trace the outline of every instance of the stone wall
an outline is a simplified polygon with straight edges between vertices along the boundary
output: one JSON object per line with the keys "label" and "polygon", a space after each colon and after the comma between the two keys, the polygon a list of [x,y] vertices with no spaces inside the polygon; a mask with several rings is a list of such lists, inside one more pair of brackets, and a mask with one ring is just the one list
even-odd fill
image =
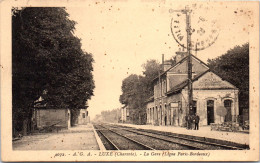
{"label": "stone wall", "polygon": [[197,113],[200,117],[200,124],[203,125],[208,125],[207,120],[207,101],[212,100],[214,101],[214,123],[223,123],[224,121],[224,117],[219,115],[218,116],[217,110],[220,106],[224,107],[224,101],[226,100],[230,100],[232,101],[231,105],[231,109],[232,121],[236,121],[236,116],[240,115],[239,114],[238,101],[237,95],[238,97],[238,90],[213,90],[215,91],[209,90],[194,90],[193,93],[194,100],[197,101]]}
{"label": "stone wall", "polygon": [[58,125],[62,127],[66,128],[70,127],[70,123],[69,125],[70,119],[70,115],[68,109],[42,109],[38,108],[40,109],[36,109],[36,123],[38,128],[42,128],[57,124]]}
{"label": "stone wall", "polygon": [[[188,112],[188,94],[187,89],[183,89],[181,93],[162,98],[163,99],[157,99],[153,102],[148,103],[147,108],[147,124],[155,124],[157,120],[159,124],[165,126],[165,115],[167,116],[166,121],[166,125],[179,126],[184,127],[186,122],[185,117]],[[196,88],[193,92],[193,100],[197,102],[196,109],[197,107],[197,113],[200,117],[200,125],[208,125],[208,118],[207,101],[212,100],[214,101],[214,123],[223,123],[225,118],[225,117],[218,115],[217,110],[220,106],[224,106],[224,100],[232,100],[231,107],[231,111],[232,121],[236,121],[236,116],[239,115],[238,100],[238,90],[231,89],[221,90],[196,90]],[[171,107],[171,102],[173,104]]]}

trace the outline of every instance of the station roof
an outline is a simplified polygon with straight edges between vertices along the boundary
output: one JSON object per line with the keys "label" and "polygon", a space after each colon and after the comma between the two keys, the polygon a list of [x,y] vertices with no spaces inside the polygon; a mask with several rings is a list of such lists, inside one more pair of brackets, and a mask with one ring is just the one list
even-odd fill
{"label": "station roof", "polygon": [[[167,93],[165,94],[170,95],[178,93],[188,85],[188,79],[175,86],[168,91],[167,92]],[[218,75],[214,72],[212,70],[208,69],[208,70],[196,76],[192,79],[192,83],[196,81],[204,75],[209,72],[211,72],[221,78],[221,80],[223,80],[229,84],[232,86],[230,88],[230,86],[226,88],[220,88],[223,89],[239,89],[234,86],[234,85],[223,79]]]}
{"label": "station roof", "polygon": [[[160,74],[160,76],[163,76],[164,75],[173,68],[178,65],[185,61],[188,57],[189,56],[186,56],[178,62],[176,63],[165,71]],[[202,61],[198,58],[192,54],[191,53],[191,57],[193,57],[194,58],[207,67],[208,67],[207,64]],[[158,76],[156,77],[151,81],[154,81],[158,79],[160,77]]]}
{"label": "station roof", "polygon": [[[180,91],[188,85],[188,79],[184,81],[170,89],[167,93],[167,95],[175,94],[176,93]],[[193,82],[197,80],[202,76],[211,70],[206,70],[206,71],[194,77],[192,81]]]}
{"label": "station roof", "polygon": [[154,101],[154,96],[149,97],[145,102],[146,102],[146,103]]}

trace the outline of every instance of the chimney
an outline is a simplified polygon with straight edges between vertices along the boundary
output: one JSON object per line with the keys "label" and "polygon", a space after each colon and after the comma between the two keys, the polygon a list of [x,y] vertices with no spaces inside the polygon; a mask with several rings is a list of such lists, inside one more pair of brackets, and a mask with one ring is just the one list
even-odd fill
{"label": "chimney", "polygon": [[164,61],[164,54],[162,54],[162,60],[161,69],[163,72],[169,69],[172,65],[171,61],[168,60]]}
{"label": "chimney", "polygon": [[176,62],[177,63],[187,56],[189,54],[185,51],[181,51],[180,48],[178,52],[176,52],[175,60]]}
{"label": "chimney", "polygon": [[165,61],[164,64],[164,71],[168,70],[172,65],[171,61]]}
{"label": "chimney", "polygon": [[162,54],[162,60],[161,69],[164,73],[165,70],[164,69],[164,54]]}

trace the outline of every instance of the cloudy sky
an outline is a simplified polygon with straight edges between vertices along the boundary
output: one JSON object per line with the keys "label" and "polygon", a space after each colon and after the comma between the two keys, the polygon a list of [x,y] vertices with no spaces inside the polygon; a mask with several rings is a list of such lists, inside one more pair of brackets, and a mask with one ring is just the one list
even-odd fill
{"label": "cloudy sky", "polygon": [[[67,7],[67,11],[70,15],[71,19],[77,22],[75,34],[82,39],[82,47],[87,53],[92,53],[95,61],[94,66],[95,94],[89,102],[89,112],[92,119],[103,110],[109,110],[121,107],[119,100],[121,89],[122,80],[131,74],[142,74],[142,64],[149,59],[156,59],[161,62],[161,57],[163,53],[166,59],[171,58],[179,48],[171,33],[171,20],[175,14],[169,12],[170,8],[176,10],[185,8],[185,5],[193,6],[195,5],[174,2],[146,0],[140,1],[132,1],[118,0],[116,1],[85,1],[79,5],[72,7]],[[203,5],[197,3],[197,7],[193,11],[191,19],[192,27],[197,27],[198,16],[208,19],[206,21],[217,20],[218,37],[213,45],[201,51],[197,51],[197,57],[206,63],[208,58],[214,58],[223,54],[228,50],[236,45],[241,45],[249,41],[248,33],[253,25],[251,20],[252,14],[254,14],[247,3],[227,2],[222,2],[212,3],[202,3]],[[210,31],[211,26],[206,26],[204,29]],[[185,21],[185,19],[180,19],[180,21]]]}

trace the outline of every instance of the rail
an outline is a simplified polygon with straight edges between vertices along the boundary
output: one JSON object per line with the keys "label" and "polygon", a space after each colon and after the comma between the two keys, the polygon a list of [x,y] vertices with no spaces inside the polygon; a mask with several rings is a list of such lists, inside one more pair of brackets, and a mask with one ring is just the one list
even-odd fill
{"label": "rail", "polygon": [[[155,150],[155,149],[144,144],[140,142],[130,138],[117,132],[105,127],[101,125],[98,125],[101,127],[106,129],[106,130],[118,135],[130,141],[131,142],[132,142],[142,147],[146,150]],[[108,139],[107,140],[117,148],[117,150],[120,150],[120,148],[115,145],[107,136],[106,137],[104,133],[102,133],[102,131],[103,130],[98,130],[98,131],[103,134],[104,137]]]}
{"label": "rail", "polygon": [[[164,132],[158,131],[149,131],[142,129],[134,129],[130,127],[127,127],[128,129],[121,127],[123,126],[113,125],[120,128],[121,128],[130,132],[141,134],[145,135],[146,136],[155,138],[170,142],[182,145],[193,148],[194,149],[201,149],[199,150],[205,149],[195,146],[178,142],[174,141],[170,141],[166,139],[162,138],[159,138],[151,135],[145,134],[146,133],[155,134],[155,135],[159,135],[172,138],[181,139],[186,141],[198,143],[208,145],[214,146],[226,149],[239,150],[243,150],[248,148],[243,148],[235,146],[228,145],[216,143],[205,141],[207,140],[201,141],[203,140],[199,140],[188,138],[182,137],[174,135],[174,133],[168,133],[168,134]],[[144,133],[140,133],[141,132],[146,132]],[[135,130],[137,131],[132,131]]]}

